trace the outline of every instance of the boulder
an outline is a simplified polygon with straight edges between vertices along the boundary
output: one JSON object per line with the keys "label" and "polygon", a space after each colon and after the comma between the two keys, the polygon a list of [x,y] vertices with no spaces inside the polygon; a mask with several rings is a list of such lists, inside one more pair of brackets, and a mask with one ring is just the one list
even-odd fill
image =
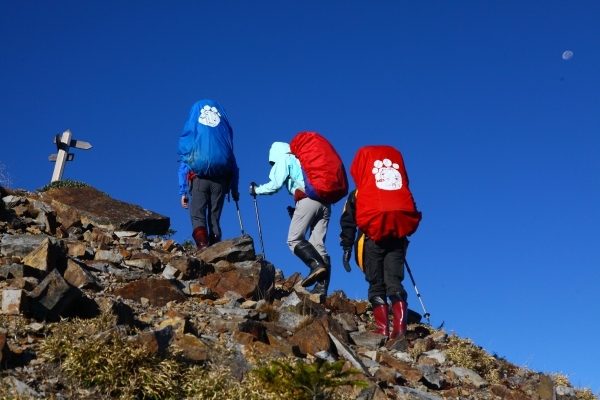
{"label": "boulder", "polygon": [[252,238],[247,234],[240,236],[240,237],[216,243],[202,252],[199,256],[205,263],[215,264],[220,261],[223,260],[233,263],[244,261],[251,261],[255,260],[255,251]]}
{"label": "boulder", "polygon": [[220,274],[212,274],[205,277],[201,280],[205,285],[222,298],[227,291],[234,291],[241,294],[245,299],[259,300],[265,298],[269,298],[273,290],[275,275],[273,265],[265,261],[255,261],[246,266],[242,269],[236,269]]}
{"label": "boulder", "polygon": [[47,235],[16,234],[18,235],[7,235],[3,236],[0,243],[1,247],[1,255],[9,257],[14,256],[25,257],[40,246],[44,240],[51,238]]}
{"label": "boulder", "polygon": [[14,290],[6,289],[2,291],[2,314],[9,314],[14,315],[19,314],[27,310],[27,296],[24,290]]}
{"label": "boulder", "polygon": [[315,321],[297,332],[290,340],[292,344],[297,345],[301,354],[309,354],[313,355],[321,351],[330,351],[331,343],[328,334],[323,325],[320,321]]}
{"label": "boulder", "polygon": [[402,361],[398,360],[391,356],[387,354],[383,353],[378,353],[377,361],[381,364],[392,368],[402,375],[403,378],[409,381],[413,382],[417,382],[421,380],[424,374],[417,368],[413,367],[406,363]]}
{"label": "boulder", "polygon": [[140,302],[142,297],[147,298],[152,306],[163,307],[170,301],[185,302],[187,299],[186,295],[179,289],[175,283],[169,280],[161,279],[144,278],[130,283],[116,290],[114,294],[123,298],[134,300]]}
{"label": "boulder", "polygon": [[58,257],[57,251],[55,246],[51,242],[49,238],[45,238],[41,244],[24,258],[23,257],[22,264],[47,272],[54,269],[56,265],[56,261]]}
{"label": "boulder", "polygon": [[67,268],[64,273],[64,279],[71,285],[78,288],[83,289],[91,289],[97,291],[102,289],[102,285],[100,281],[92,274],[86,270],[79,264],[69,259],[67,263]]}
{"label": "boulder", "polygon": [[43,319],[53,322],[59,321],[61,317],[67,316],[77,299],[81,297],[81,291],[69,285],[55,268],[47,276],[34,290],[29,293],[29,298],[31,301],[30,310],[37,319]]}
{"label": "boulder", "polygon": [[70,209],[79,215],[81,222],[90,223],[96,227],[104,228],[113,231],[121,231],[125,230],[143,232],[149,235],[162,235],[166,233],[170,225],[170,219],[166,217],[144,209],[137,205],[120,201],[113,199],[104,193],[92,187],[82,187],[78,188],[59,188],[48,190],[40,195],[42,201],[50,204],[59,214]]}

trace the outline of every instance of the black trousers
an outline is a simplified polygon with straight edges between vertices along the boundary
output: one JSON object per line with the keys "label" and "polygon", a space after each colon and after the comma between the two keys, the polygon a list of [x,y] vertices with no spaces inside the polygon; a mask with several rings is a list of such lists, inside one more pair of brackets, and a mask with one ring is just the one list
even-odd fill
{"label": "black trousers", "polygon": [[191,199],[189,208],[192,225],[193,230],[199,227],[203,227],[207,228],[208,233],[220,238],[221,236],[220,219],[225,198],[229,190],[229,180],[224,177],[204,177],[202,178],[196,177],[192,180],[191,195]]}
{"label": "black trousers", "polygon": [[363,264],[365,272],[365,279],[369,283],[368,296],[369,299],[379,295],[385,302],[386,296],[399,297],[401,301],[406,301],[407,297],[407,293],[402,284],[404,277],[404,271],[405,249],[407,238],[395,238],[382,242],[374,242],[373,240],[366,238],[363,249]]}

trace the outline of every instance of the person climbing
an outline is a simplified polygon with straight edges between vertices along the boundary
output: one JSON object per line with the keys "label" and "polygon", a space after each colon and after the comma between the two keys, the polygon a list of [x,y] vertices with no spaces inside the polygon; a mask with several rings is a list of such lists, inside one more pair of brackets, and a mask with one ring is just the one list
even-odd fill
{"label": "person climbing", "polygon": [[234,202],[239,200],[238,184],[239,180],[239,171],[233,150],[233,132],[224,109],[218,102],[210,100],[202,100],[195,103],[192,107],[179,139],[178,154],[181,160],[178,173],[182,208],[189,209],[192,226],[192,236],[199,250],[203,250],[209,246],[220,241],[222,237],[222,231],[220,225],[220,218],[226,195],[230,192]]}
{"label": "person climbing", "polygon": [[[287,243],[291,251],[303,261],[311,270],[301,283],[304,288],[317,283],[311,293],[326,295],[329,285],[331,267],[330,266],[330,258],[326,251],[325,240],[331,212],[331,204],[309,198],[304,194],[305,183],[300,162],[296,156],[291,153],[289,144],[282,142],[274,142],[271,147],[269,153],[269,162],[272,167],[269,176],[270,182],[259,186],[253,181],[250,185],[250,196],[271,195],[277,192],[285,185],[289,193],[294,196],[296,204],[295,210],[289,206],[288,211],[292,219],[288,232]],[[306,241],[306,234],[310,228],[310,239]]]}
{"label": "person climbing", "polygon": [[[356,262],[365,274],[365,280],[369,283],[368,298],[372,305],[377,329],[371,331],[394,339],[407,331],[407,293],[402,284],[404,277],[404,263],[408,242],[407,237],[415,232],[422,217],[421,212],[417,211],[415,202],[409,189],[409,184],[401,153],[391,146],[369,146],[359,149],[351,166],[351,173],[357,188],[349,194],[340,221],[341,228],[340,243],[344,251],[342,261],[347,272],[351,270],[350,262],[353,245],[356,249],[355,258]],[[389,309],[387,298],[391,300],[394,319],[392,334],[389,333]]]}

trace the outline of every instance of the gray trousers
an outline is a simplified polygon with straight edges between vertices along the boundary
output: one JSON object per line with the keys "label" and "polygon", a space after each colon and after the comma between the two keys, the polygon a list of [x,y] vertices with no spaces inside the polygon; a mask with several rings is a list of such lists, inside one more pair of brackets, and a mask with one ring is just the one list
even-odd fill
{"label": "gray trousers", "polygon": [[296,202],[296,207],[289,229],[287,243],[292,252],[300,241],[306,240],[306,234],[310,227],[310,236],[308,240],[315,248],[321,256],[328,256],[325,246],[326,235],[331,212],[331,204],[327,203],[323,203],[309,198],[305,198]]}
{"label": "gray trousers", "polygon": [[229,180],[224,177],[202,177],[204,178],[195,177],[191,183],[191,199],[189,208],[193,231],[199,227],[203,227],[207,228],[208,233],[220,238],[221,237],[220,218],[226,194],[229,192]]}

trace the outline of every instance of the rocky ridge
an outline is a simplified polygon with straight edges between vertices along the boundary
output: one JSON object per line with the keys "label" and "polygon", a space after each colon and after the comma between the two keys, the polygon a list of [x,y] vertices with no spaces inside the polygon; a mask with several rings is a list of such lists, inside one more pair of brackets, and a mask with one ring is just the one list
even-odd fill
{"label": "rocky ridge", "polygon": [[0,187],[0,285],[2,300],[0,339],[0,358],[3,368],[0,396],[26,398],[98,398],[93,387],[76,390],[43,348],[53,325],[78,318],[86,320],[110,316],[110,327],[100,332],[89,332],[90,339],[102,343],[117,334],[152,354],[174,351],[189,362],[201,365],[218,362],[213,348],[217,342],[230,351],[229,372],[231,379],[242,380],[257,364],[256,353],[264,359],[300,359],[310,364],[325,361],[345,360],[345,368],[354,368],[359,372],[352,378],[367,381],[369,388],[343,386],[336,391],[337,397],[359,399],[528,399],[554,400],[598,399],[587,391],[573,388],[565,377],[538,373],[516,366],[501,358],[490,355],[469,341],[421,323],[420,314],[410,311],[409,330],[405,336],[391,341],[368,330],[375,328],[368,302],[349,300],[341,290],[327,297],[310,294],[299,285],[302,276],[298,273],[286,277],[269,262],[256,255],[252,238],[246,235],[220,242],[199,253],[165,237],[146,235],[166,233],[168,218],[120,201],[119,212],[114,214],[115,200],[91,188],[54,189],[46,193],[8,191]]}

